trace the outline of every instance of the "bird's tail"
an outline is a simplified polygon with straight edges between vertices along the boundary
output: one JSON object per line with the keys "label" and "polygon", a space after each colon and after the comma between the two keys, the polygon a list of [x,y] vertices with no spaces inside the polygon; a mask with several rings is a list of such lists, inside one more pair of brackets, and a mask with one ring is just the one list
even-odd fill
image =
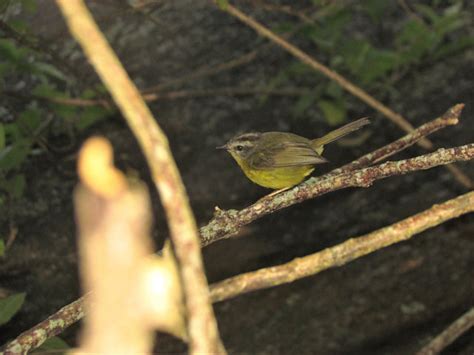
{"label": "bird's tail", "polygon": [[311,143],[312,147],[317,150],[318,148],[322,147],[327,144],[345,136],[350,133],[361,128],[362,127],[370,123],[369,118],[365,117],[349,123],[341,127],[330,132],[322,137],[312,140]]}

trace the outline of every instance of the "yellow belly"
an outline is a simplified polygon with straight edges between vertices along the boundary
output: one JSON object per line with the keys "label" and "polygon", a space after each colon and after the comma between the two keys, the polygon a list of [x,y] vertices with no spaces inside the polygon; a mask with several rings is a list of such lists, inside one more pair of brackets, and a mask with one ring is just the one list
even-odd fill
{"label": "yellow belly", "polygon": [[267,188],[276,189],[281,189],[291,187],[300,183],[314,170],[314,166],[301,166],[297,167],[290,167],[266,169],[261,170],[249,169],[243,169],[245,174],[250,180],[259,185]]}

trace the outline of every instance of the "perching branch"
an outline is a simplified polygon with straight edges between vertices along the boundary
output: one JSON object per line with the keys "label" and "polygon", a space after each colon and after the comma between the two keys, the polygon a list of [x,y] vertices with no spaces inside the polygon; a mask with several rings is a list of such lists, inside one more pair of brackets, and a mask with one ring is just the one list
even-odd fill
{"label": "perching branch", "polygon": [[211,285],[211,296],[214,303],[246,293],[257,290],[276,286],[295,281],[295,280],[313,275],[330,268],[343,265],[358,258],[393,244],[409,239],[413,236],[463,214],[474,211],[474,192],[470,192],[438,205],[435,205],[429,209],[389,226],[360,237],[350,239],[336,246],[301,258],[297,258],[292,261],[282,265],[265,268],[236,276],[215,284]]}
{"label": "perching branch", "polygon": [[416,355],[435,355],[439,353],[472,327],[474,327],[474,307],[465,313],[459,318],[455,321],[447,328],[433,339],[432,341],[419,351]]}
{"label": "perching branch", "polygon": [[182,181],[170,151],[168,141],[141,97],[139,92],[128,76],[97,26],[82,0],[56,0],[73,35],[81,45],[85,53],[111,94],[137,139],[146,157],[152,172],[152,177],[159,192],[161,201],[165,209],[172,239],[179,264],[185,297],[188,321],[188,331],[190,339],[190,349],[192,353],[215,353],[224,351],[218,332],[217,327],[209,297],[206,278],[204,273],[197,228],[193,217]]}
{"label": "perching branch", "polygon": [[[381,113],[406,132],[411,132],[415,129],[410,122],[401,115],[395,112],[372,96],[361,88],[357,86],[338,73],[332,70],[290,43],[286,40],[241,11],[229,3],[222,7],[222,8],[231,15],[235,17],[248,26],[254,29],[257,33],[275,43],[310,67],[324,75],[335,82],[347,91]],[[453,165],[446,166],[458,181],[467,188],[471,188],[474,184],[469,177],[464,174],[461,170]],[[424,137],[417,143],[422,147],[429,150],[435,149],[433,143]]]}
{"label": "perching branch", "polygon": [[395,175],[402,175],[410,172],[429,169],[437,166],[444,165],[459,161],[466,161],[474,158],[474,143],[462,146],[446,149],[442,148],[432,153],[404,160],[389,162],[372,167],[322,178],[312,178],[290,190],[281,193],[271,198],[263,198],[252,205],[239,211],[233,210],[225,211],[217,210],[213,219],[209,224],[201,228],[201,241],[204,246],[221,239],[226,239],[236,234],[242,227],[263,216],[311,198],[317,197],[330,192],[349,187],[369,187],[374,181]]}
{"label": "perching branch", "polygon": [[449,125],[455,125],[459,122],[459,118],[464,107],[464,104],[457,104],[444,113],[442,116],[417,128],[412,132],[397,140],[389,144],[363,156],[356,160],[330,172],[331,175],[335,175],[344,172],[352,171],[378,163],[416,143],[420,139],[429,135]]}

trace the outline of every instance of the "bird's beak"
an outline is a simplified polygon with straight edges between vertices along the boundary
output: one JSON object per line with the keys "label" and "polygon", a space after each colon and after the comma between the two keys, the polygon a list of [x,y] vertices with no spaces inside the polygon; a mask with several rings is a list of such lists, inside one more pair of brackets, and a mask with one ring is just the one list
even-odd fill
{"label": "bird's beak", "polygon": [[227,150],[227,145],[226,144],[221,146],[216,147],[216,149],[223,149]]}

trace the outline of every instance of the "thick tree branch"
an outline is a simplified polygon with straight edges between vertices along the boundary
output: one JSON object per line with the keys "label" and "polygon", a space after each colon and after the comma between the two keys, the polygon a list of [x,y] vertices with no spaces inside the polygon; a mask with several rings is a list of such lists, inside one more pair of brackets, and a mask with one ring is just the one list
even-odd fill
{"label": "thick tree branch", "polygon": [[204,273],[197,230],[182,181],[170,151],[168,140],[154,119],[135,86],[130,79],[97,26],[82,0],[57,0],[72,33],[82,47],[101,79],[107,87],[137,139],[146,157],[151,169],[154,182],[160,194],[161,201],[165,209],[176,254],[179,263],[186,303],[190,341],[190,349],[192,353],[212,353],[224,351],[218,334],[217,327],[209,297],[206,278]]}
{"label": "thick tree branch", "polygon": [[461,196],[438,205],[435,205],[429,209],[389,226],[360,237],[350,239],[336,246],[301,258],[297,258],[292,261],[282,265],[262,269],[233,277],[218,283],[211,285],[211,297],[213,302],[219,302],[242,294],[261,289],[277,286],[310,276],[330,268],[343,265],[353,260],[393,244],[409,239],[413,236],[463,214],[474,211],[474,192],[470,192]]}

